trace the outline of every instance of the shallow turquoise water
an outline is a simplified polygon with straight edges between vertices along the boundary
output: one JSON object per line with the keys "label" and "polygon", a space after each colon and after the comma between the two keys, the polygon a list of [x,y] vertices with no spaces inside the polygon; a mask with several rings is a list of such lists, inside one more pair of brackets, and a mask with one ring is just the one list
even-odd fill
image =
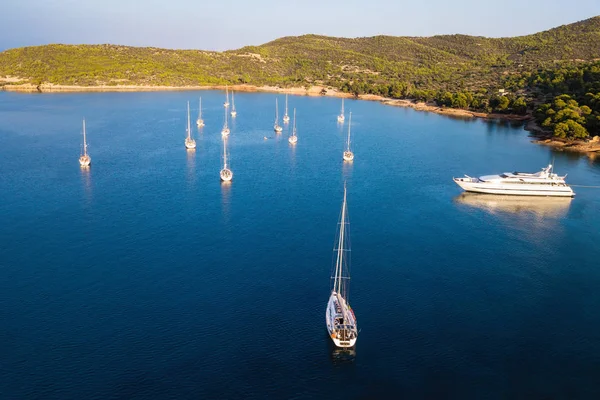
{"label": "shallow turquoise water", "polygon": [[[0,94],[0,391],[5,398],[247,398],[372,397],[505,399],[510,398],[597,398],[600,360],[600,190],[579,188],[573,201],[516,200],[463,196],[451,177],[517,170],[534,172],[554,159],[557,173],[568,173],[568,182],[581,185],[600,185],[600,165],[585,157],[558,152],[533,144],[521,127],[478,121],[466,121],[368,102],[346,101],[346,110],[352,110],[354,163],[342,165],[345,129],[336,124],[340,99],[290,96],[290,111],[296,106],[299,141],[295,148],[287,144],[288,128],[278,137],[272,131],[275,94],[236,94],[237,115],[229,143],[234,182],[228,187],[218,182],[221,159],[222,92],[208,92],[52,94]],[[358,319],[360,331],[355,357],[340,358],[331,348],[324,323],[333,247],[345,179],[348,183],[352,246],[352,279],[350,300]],[[184,150],[186,100],[195,105],[201,93],[207,127],[195,134],[199,148],[192,154]],[[78,167],[81,118],[86,117],[93,166],[87,173]]]}

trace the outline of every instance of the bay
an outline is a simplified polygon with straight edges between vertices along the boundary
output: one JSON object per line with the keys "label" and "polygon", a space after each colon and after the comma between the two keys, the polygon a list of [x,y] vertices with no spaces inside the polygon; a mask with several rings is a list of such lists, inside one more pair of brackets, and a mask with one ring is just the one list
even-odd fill
{"label": "bay", "polygon": [[[352,112],[353,164],[341,162],[347,125],[338,126],[339,98],[289,96],[290,111],[297,109],[298,143],[294,148],[287,141],[289,126],[278,137],[272,130],[276,94],[236,93],[237,118],[230,122],[229,159],[234,176],[231,186],[220,184],[224,93],[217,91],[192,92],[25,94],[0,92],[0,390],[3,398],[98,399],[175,398],[374,398],[378,397],[488,399],[521,398],[597,398],[600,394],[600,314],[600,198],[598,189],[574,188],[578,195],[571,201],[525,200],[464,196],[451,177],[518,170],[534,172],[550,163],[574,185],[600,185],[600,164],[584,156],[559,152],[534,144],[520,125],[458,119],[349,99],[345,109]],[[324,324],[334,241],[345,180],[347,184],[352,244],[352,278],[350,298],[360,329],[355,355],[341,357],[331,346]],[[201,95],[206,128],[194,132],[198,149],[191,153],[184,150],[186,101],[191,101],[193,121]],[[89,171],[79,169],[81,120],[85,117],[92,165]]]}

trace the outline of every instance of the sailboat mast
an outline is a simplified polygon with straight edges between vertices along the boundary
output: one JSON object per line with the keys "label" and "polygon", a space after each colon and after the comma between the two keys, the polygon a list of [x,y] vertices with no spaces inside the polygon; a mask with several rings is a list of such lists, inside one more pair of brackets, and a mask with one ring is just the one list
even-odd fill
{"label": "sailboat mast", "polygon": [[296,134],[296,110],[294,107],[293,120],[293,128],[292,135],[295,136]]}
{"label": "sailboat mast", "polygon": [[227,167],[227,155],[226,148],[227,138],[223,139],[224,147],[224,154],[223,152],[224,158],[224,169],[228,168]]}
{"label": "sailboat mast", "polygon": [[289,114],[288,113],[288,94],[286,94],[285,112],[285,115]]}
{"label": "sailboat mast", "polygon": [[276,115],[275,122],[277,125],[278,119],[278,100],[276,97]]}
{"label": "sailboat mast", "polygon": [[201,96],[199,99],[199,114],[198,119],[202,119],[202,109],[201,104],[202,106],[201,100]]}
{"label": "sailboat mast", "polygon": [[349,115],[348,133],[347,144],[347,151],[350,151],[350,136],[351,120],[352,112],[350,112]]}
{"label": "sailboat mast", "polygon": [[343,116],[344,112],[344,98],[342,98],[342,102],[341,113]]}
{"label": "sailboat mast", "polygon": [[226,109],[224,113],[225,115],[224,129],[226,129],[228,126],[228,114]]}
{"label": "sailboat mast", "polygon": [[341,290],[342,286],[343,264],[344,242],[345,227],[346,213],[346,186],[344,186],[344,198],[342,208],[339,237],[337,258],[336,263],[336,275],[334,287],[334,291],[339,294]]}
{"label": "sailboat mast", "polygon": [[86,137],[86,133],[85,118],[83,121],[83,127],[84,145],[84,156],[87,156],[87,148]]}
{"label": "sailboat mast", "polygon": [[187,135],[188,139],[191,139],[191,135],[190,120],[190,115],[189,100],[187,103]]}

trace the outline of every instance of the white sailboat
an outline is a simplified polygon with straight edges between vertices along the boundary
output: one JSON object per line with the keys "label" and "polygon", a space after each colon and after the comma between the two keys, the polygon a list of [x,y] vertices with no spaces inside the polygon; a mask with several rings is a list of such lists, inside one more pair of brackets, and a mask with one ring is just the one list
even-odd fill
{"label": "white sailboat", "polygon": [[80,155],[79,162],[81,167],[89,167],[91,164],[91,157],[88,155],[87,150],[86,132],[85,119],[83,121],[83,154]]}
{"label": "white sailboat", "polygon": [[224,107],[227,108],[228,108],[230,104],[229,102],[228,87],[226,84],[226,101],[224,103]]}
{"label": "white sailboat", "polygon": [[342,98],[342,102],[341,111],[340,115],[337,116],[337,120],[339,123],[343,123],[345,119],[344,110],[344,98]]}
{"label": "white sailboat", "polygon": [[185,147],[188,149],[194,149],[196,148],[196,144],[195,140],[191,137],[190,116],[189,100],[187,103],[187,136],[185,140]]}
{"label": "white sailboat", "polygon": [[225,137],[229,135],[230,134],[230,130],[228,127],[228,117],[227,108],[225,108],[224,124],[223,128],[221,132],[222,136]]}
{"label": "white sailboat", "polygon": [[326,324],[328,332],[334,343],[338,347],[351,347],[355,345],[358,336],[357,323],[354,313],[349,304],[348,294],[350,274],[349,273],[350,249],[346,245],[349,240],[348,216],[347,215],[346,186],[344,186],[344,196],[340,220],[340,227],[336,249],[337,255],[334,271],[334,276],[332,276],[333,286],[326,310]]}
{"label": "white sailboat", "polygon": [[349,116],[348,133],[346,150],[344,151],[343,155],[343,159],[346,161],[353,161],[354,157],[353,153],[350,149],[350,135],[351,121],[351,117],[352,113],[350,111]]}
{"label": "white sailboat", "polygon": [[289,138],[288,140],[290,144],[295,144],[297,143],[296,126],[296,110],[294,107],[294,116],[293,123],[292,134]]}
{"label": "white sailboat", "polygon": [[289,123],[290,117],[289,119],[288,110],[288,96],[286,93],[285,111],[283,118],[283,123],[285,124]]}
{"label": "white sailboat", "polygon": [[278,101],[276,97],[276,115],[274,125],[274,131],[277,133],[281,133],[283,129],[282,128],[279,124],[278,121]]}
{"label": "white sailboat", "polygon": [[232,118],[235,118],[237,116],[237,112],[235,106],[234,97],[234,93],[232,89],[231,100],[232,109],[230,113]]}
{"label": "white sailboat", "polygon": [[223,157],[224,163],[223,168],[220,172],[220,179],[225,182],[228,182],[232,180],[233,175],[232,171],[228,168],[227,159],[227,151],[226,146],[227,142],[227,138],[223,139],[224,150]]}
{"label": "white sailboat", "polygon": [[196,122],[198,128],[204,127],[205,125],[204,121],[202,117],[202,107],[201,96],[199,99],[199,112],[198,117]]}

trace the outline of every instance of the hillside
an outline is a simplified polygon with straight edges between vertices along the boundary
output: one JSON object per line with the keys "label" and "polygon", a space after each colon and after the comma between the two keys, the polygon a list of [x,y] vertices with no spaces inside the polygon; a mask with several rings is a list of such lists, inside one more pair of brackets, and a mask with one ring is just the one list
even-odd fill
{"label": "hillside", "polygon": [[111,85],[130,84],[155,85],[200,85],[232,83],[299,85],[318,83],[341,88],[344,83],[363,82],[370,85],[396,83],[417,89],[472,90],[501,87],[502,77],[507,74],[579,60],[600,59],[600,16],[586,20],[528,36],[495,39],[460,35],[425,37],[394,37],[384,36],[350,39],[310,35],[283,38],[261,45],[223,52],[211,52],[195,50],[173,50],[106,45],[51,45],[11,49],[0,53],[0,76],[14,76],[33,83],[88,85],[104,84]]}

